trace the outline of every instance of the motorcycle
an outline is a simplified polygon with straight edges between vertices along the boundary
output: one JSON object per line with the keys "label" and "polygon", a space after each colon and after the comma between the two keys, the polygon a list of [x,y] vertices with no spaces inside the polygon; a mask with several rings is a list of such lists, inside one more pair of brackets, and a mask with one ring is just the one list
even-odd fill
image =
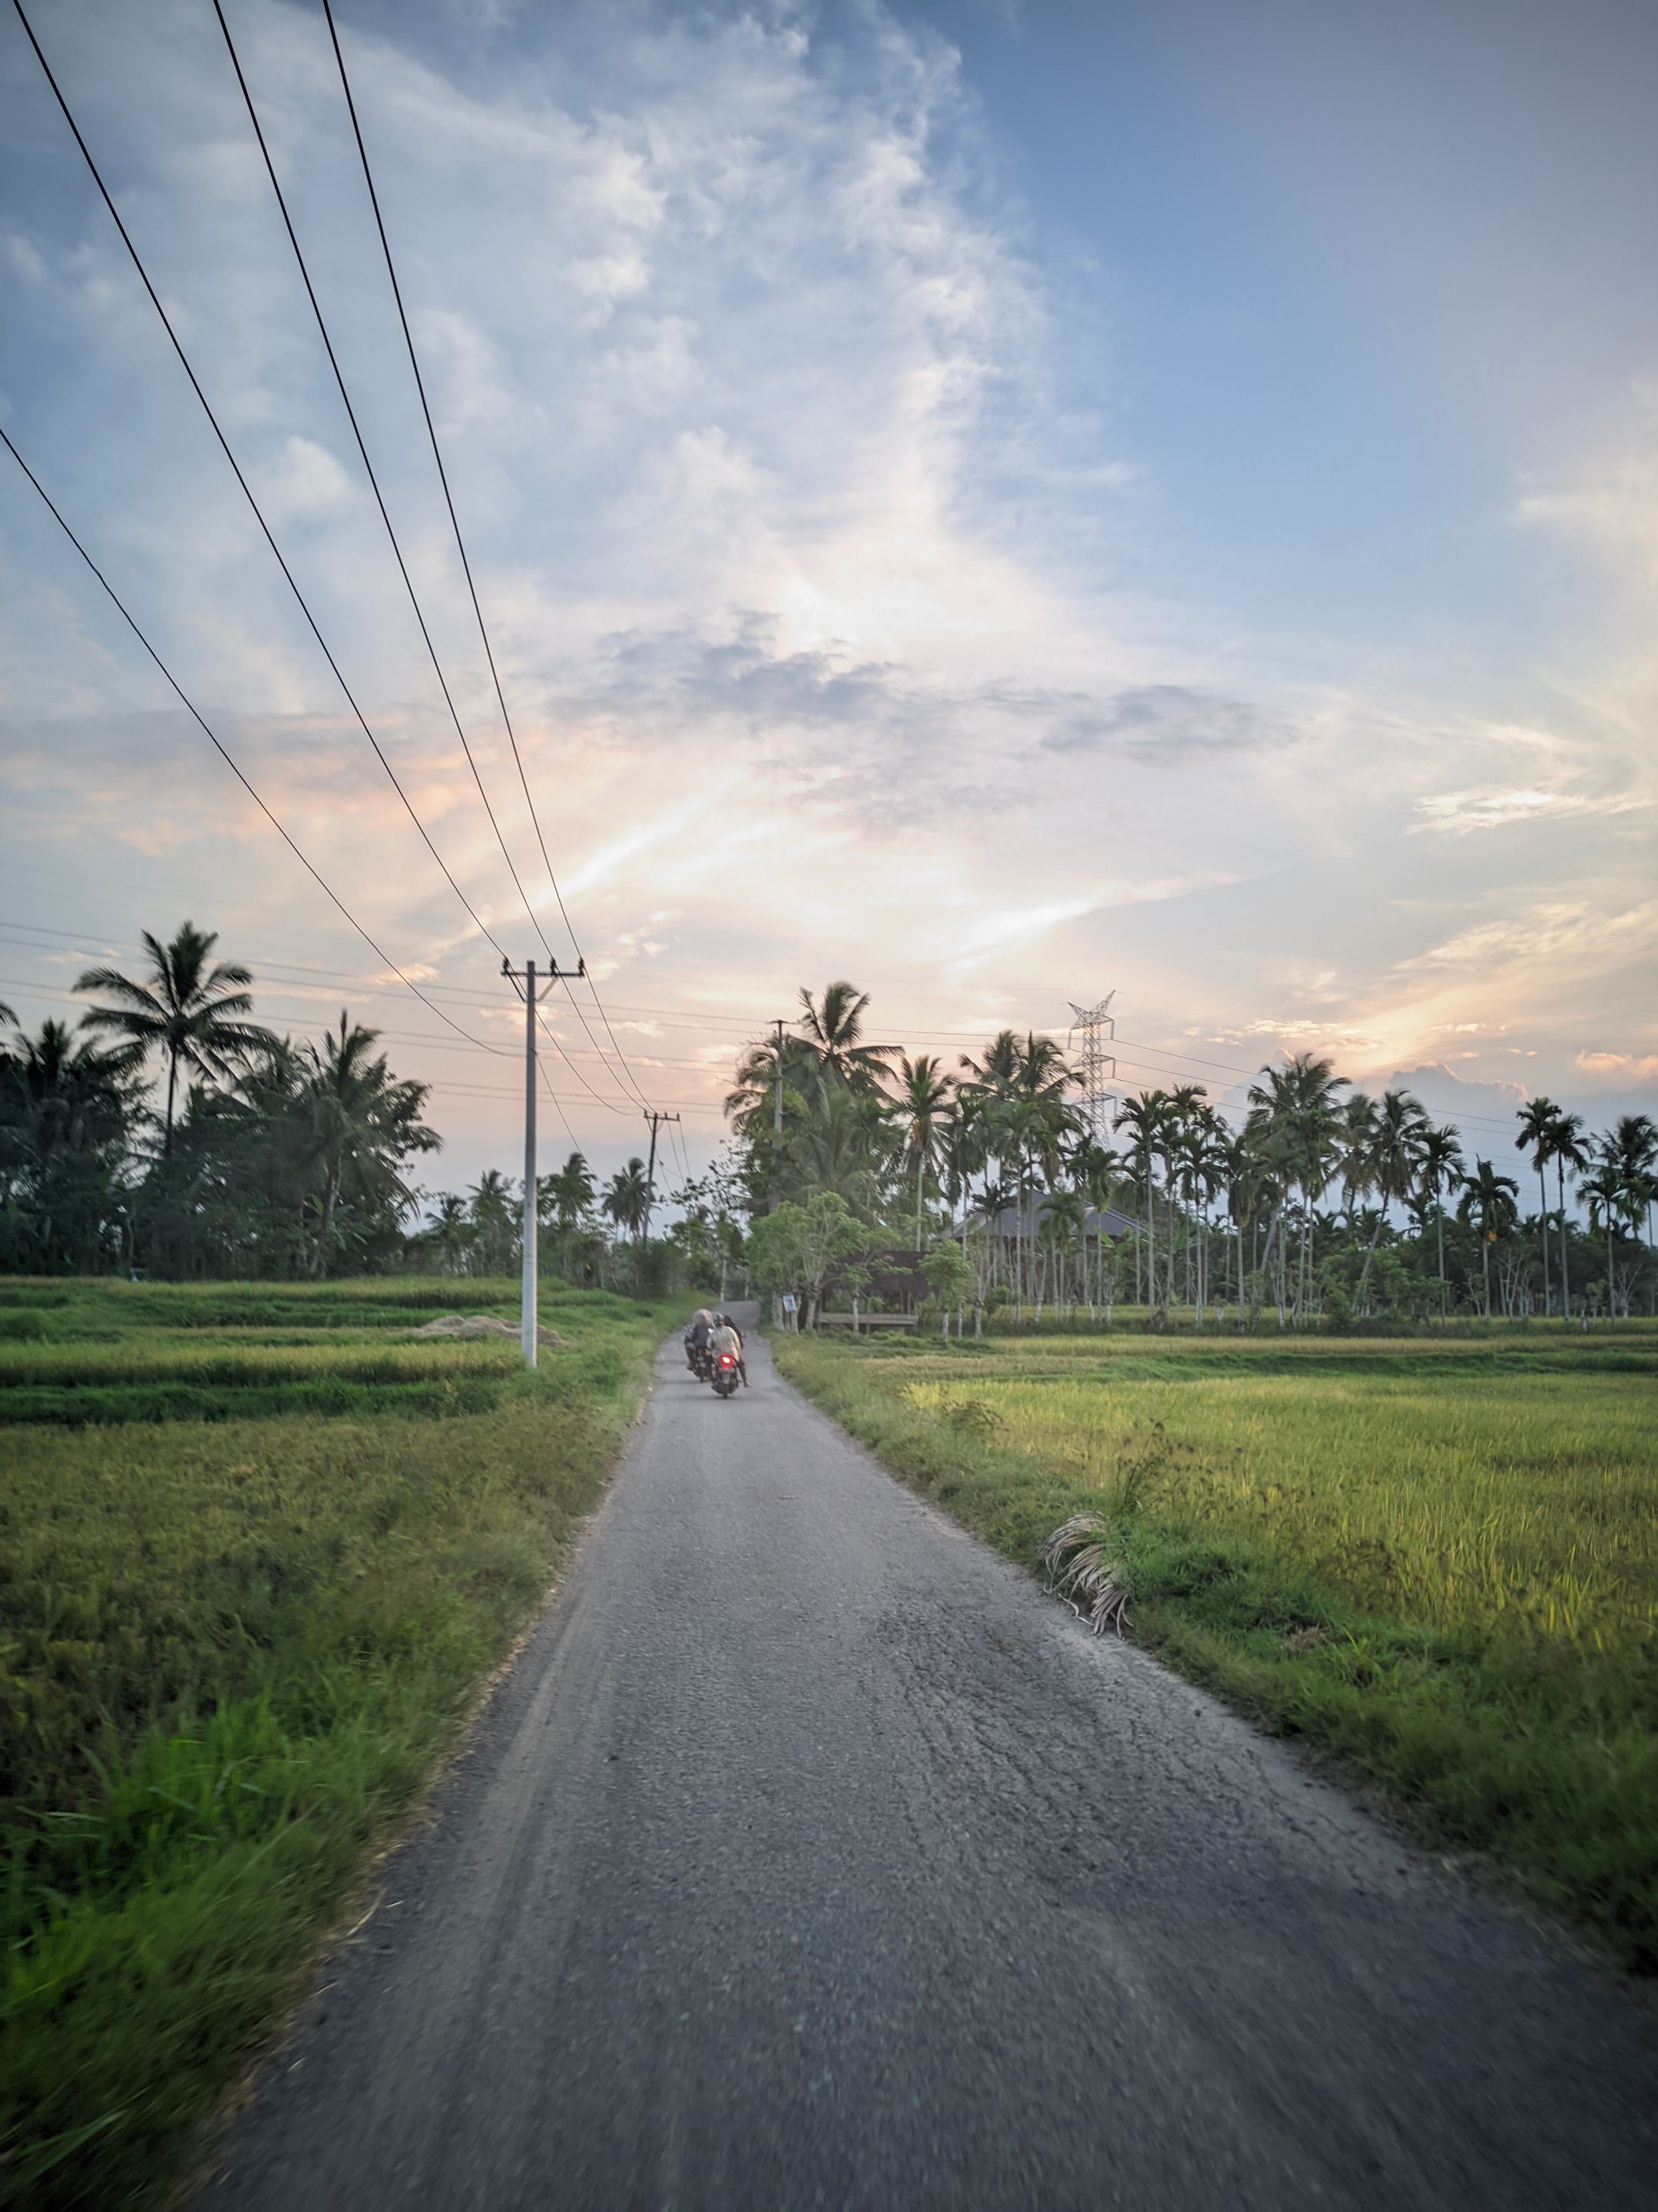
{"label": "motorcycle", "polygon": [[694,1376],[700,1382],[709,1379],[709,1352],[706,1344],[698,1345],[688,1335],[683,1341],[688,1366]]}
{"label": "motorcycle", "polygon": [[738,1359],[734,1354],[722,1351],[714,1359],[711,1378],[715,1393],[724,1398],[729,1398],[737,1393],[740,1381]]}

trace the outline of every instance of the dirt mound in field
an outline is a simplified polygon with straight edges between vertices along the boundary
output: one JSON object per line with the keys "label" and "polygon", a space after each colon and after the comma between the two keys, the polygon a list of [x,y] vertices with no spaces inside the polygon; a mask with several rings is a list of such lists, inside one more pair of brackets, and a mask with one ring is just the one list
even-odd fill
{"label": "dirt mound in field", "polygon": [[[517,1340],[521,1334],[518,1324],[490,1316],[449,1315],[433,1320],[413,1332],[419,1338],[472,1339],[496,1337]],[[537,1344],[552,1348],[565,1348],[565,1341],[555,1330],[538,1325],[537,1334]]]}

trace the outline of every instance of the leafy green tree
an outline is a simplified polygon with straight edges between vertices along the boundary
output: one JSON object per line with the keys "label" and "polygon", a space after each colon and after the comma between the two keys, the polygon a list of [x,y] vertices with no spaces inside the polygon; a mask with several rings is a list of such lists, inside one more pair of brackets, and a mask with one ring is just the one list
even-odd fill
{"label": "leafy green tree", "polygon": [[974,1271],[960,1245],[952,1239],[944,1239],[926,1255],[921,1264],[923,1276],[941,1309],[943,1338],[948,1342],[950,1310],[963,1308],[974,1285]]}
{"label": "leafy green tree", "polygon": [[147,1054],[155,1051],[163,1057],[167,1069],[164,1150],[171,1150],[179,1069],[205,1079],[222,1080],[250,1053],[273,1042],[270,1032],[251,1023],[250,971],[237,963],[211,961],[217,933],[202,933],[186,920],[168,945],[145,931],[142,939],[150,957],[148,975],[135,981],[111,966],[84,970],[75,987],[78,992],[102,992],[116,1003],[92,1007],[83,1018],[82,1027],[114,1035]]}
{"label": "leafy green tree", "polygon": [[774,1291],[795,1291],[805,1298],[805,1327],[815,1327],[824,1282],[836,1264],[867,1249],[871,1233],[835,1192],[818,1191],[801,1203],[785,1202],[756,1219],[750,1237],[750,1268],[757,1288]]}

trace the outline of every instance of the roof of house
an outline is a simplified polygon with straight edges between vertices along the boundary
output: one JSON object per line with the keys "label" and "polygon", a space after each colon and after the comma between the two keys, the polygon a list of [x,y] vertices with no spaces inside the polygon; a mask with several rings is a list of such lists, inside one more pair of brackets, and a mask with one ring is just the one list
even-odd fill
{"label": "roof of house", "polygon": [[[1049,1199],[1045,1195],[1029,1202],[1022,1208],[1011,1206],[1002,1208],[993,1218],[996,1233],[1007,1239],[1029,1237],[1038,1232],[1049,1206]],[[1086,1237],[1114,1238],[1137,1232],[1142,1224],[1114,1206],[1097,1208],[1091,1206],[1084,1210],[1084,1233]],[[954,1233],[959,1237],[962,1229],[959,1224]]]}

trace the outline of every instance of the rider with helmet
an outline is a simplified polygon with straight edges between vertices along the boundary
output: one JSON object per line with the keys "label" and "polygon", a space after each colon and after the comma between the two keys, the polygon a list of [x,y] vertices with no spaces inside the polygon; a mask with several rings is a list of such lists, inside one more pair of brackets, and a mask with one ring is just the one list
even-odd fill
{"label": "rider with helmet", "polygon": [[727,1352],[735,1358],[744,1388],[749,1382],[744,1355],[744,1341],[741,1333],[729,1315],[722,1312],[714,1316],[714,1326],[709,1340],[711,1352],[716,1356]]}

